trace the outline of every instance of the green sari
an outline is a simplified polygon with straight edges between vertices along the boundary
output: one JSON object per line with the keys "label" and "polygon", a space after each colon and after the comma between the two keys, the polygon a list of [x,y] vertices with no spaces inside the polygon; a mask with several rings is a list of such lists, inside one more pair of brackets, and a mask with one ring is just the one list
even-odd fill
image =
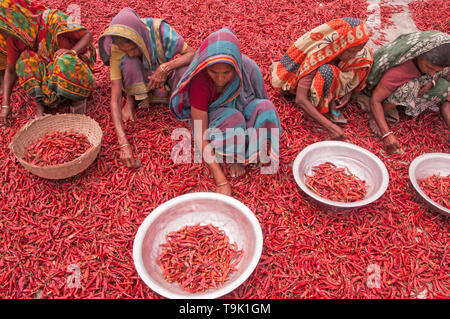
{"label": "green sari", "polygon": [[[367,80],[367,85],[363,92],[366,95],[370,97],[386,71],[400,64],[417,57],[445,43],[450,43],[450,35],[437,31],[421,31],[402,35],[374,53],[374,63]],[[418,78],[413,79],[397,88],[385,101],[388,103],[403,106],[407,115],[412,116],[416,116],[427,109],[435,111],[439,110],[439,105],[446,101],[450,91],[450,68],[447,67],[433,75],[424,74]],[[419,97],[418,94],[421,88],[434,80],[435,86]],[[360,102],[369,100],[358,98],[355,100],[363,109],[368,108],[367,105],[363,106]],[[399,120],[395,108],[393,114],[389,114],[392,120]]]}

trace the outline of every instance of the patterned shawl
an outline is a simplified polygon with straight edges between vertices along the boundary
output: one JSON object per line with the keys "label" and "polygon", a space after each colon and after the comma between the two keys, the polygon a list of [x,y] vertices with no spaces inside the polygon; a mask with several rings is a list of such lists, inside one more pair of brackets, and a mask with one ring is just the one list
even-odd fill
{"label": "patterned shawl", "polygon": [[401,35],[391,42],[375,52],[374,57],[374,64],[367,80],[367,86],[364,92],[370,95],[377,85],[386,71],[395,66],[410,60],[439,46],[446,43],[450,43],[450,35],[442,32],[432,30],[434,31],[420,31]]}
{"label": "patterned shawl", "polygon": [[34,48],[37,37],[39,33],[40,23],[40,16],[46,8],[42,5],[26,0],[6,0],[0,2],[0,29],[10,35],[20,40],[30,49]]}
{"label": "patterned shawl", "polygon": [[147,18],[141,19],[133,9],[129,8],[124,8],[114,17],[109,26],[102,35],[99,40],[99,46],[100,56],[105,65],[109,66],[112,41],[111,36],[119,36],[132,41],[138,46],[142,53],[144,58],[144,65],[148,66],[154,72],[159,65],[172,59],[175,55],[179,53],[185,44],[184,39],[162,19]]}
{"label": "patterned shawl", "polygon": [[[272,84],[274,88],[282,89],[284,91],[295,91],[299,80],[321,66],[333,60],[341,54],[346,49],[366,43],[369,39],[369,31],[367,25],[359,19],[351,18],[347,18],[335,19],[315,28],[302,36],[288,49],[279,62],[273,63],[271,67],[272,75]],[[359,54],[358,60],[351,60],[352,70],[370,68],[373,60],[371,50],[365,46],[363,54]],[[361,79],[361,86],[364,86],[365,79]],[[341,68],[346,66],[341,62],[339,66]]]}
{"label": "patterned shawl", "polygon": [[[239,40],[229,28],[223,28],[207,36],[197,51],[188,69],[180,81],[172,95],[169,103],[171,110],[176,117],[181,120],[190,119],[189,89],[190,83],[194,76],[210,65],[217,63],[226,63],[232,66],[235,71],[235,77],[232,79],[218,99],[209,106],[209,111],[217,107],[229,107],[241,110],[246,106],[245,104],[249,101],[249,97],[254,98],[268,99],[261,74],[255,62],[245,56],[241,56]],[[243,60],[247,61],[243,68]]]}

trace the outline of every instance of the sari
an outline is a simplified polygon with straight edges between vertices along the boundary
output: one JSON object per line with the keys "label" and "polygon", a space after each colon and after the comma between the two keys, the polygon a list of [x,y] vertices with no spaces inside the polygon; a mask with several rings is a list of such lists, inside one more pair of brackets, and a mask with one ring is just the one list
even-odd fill
{"label": "sari", "polygon": [[6,69],[7,63],[7,51],[6,40],[0,33],[0,71],[2,71]]}
{"label": "sari", "polygon": [[52,57],[60,48],[61,36],[70,45],[75,45],[84,34],[86,27],[70,22],[70,17],[61,11],[51,10],[27,0],[2,1],[0,8],[0,29],[12,37],[21,41],[27,48],[20,55],[16,63],[16,72],[18,76],[19,83],[29,95],[45,106],[53,107],[66,100],[80,101],[85,99],[94,91],[95,80],[92,72],[96,59],[95,47],[91,44],[76,56],[65,54],[58,58]]}
{"label": "sari", "polygon": [[[205,39],[196,53],[188,69],[181,79],[171,97],[169,105],[174,116],[180,120],[186,120],[191,118],[191,110],[189,90],[191,80],[204,69],[216,63],[226,63],[232,66],[234,70],[234,76],[227,85],[221,95],[208,107],[209,133],[210,144],[218,155],[226,157],[227,162],[236,160],[243,164],[255,163],[258,156],[269,155],[272,163],[278,163],[279,155],[279,137],[281,133],[281,126],[278,114],[266,91],[260,70],[254,61],[240,52],[240,42],[229,28],[224,28],[211,34]],[[266,149],[270,140],[270,150]]]}
{"label": "sari", "polygon": [[[450,35],[439,31],[420,31],[407,34],[402,34],[393,41],[375,52],[374,57],[374,64],[367,80],[367,86],[362,93],[368,97],[358,99],[361,108],[369,110],[369,105],[363,105],[364,101],[368,104],[368,99],[372,94],[385,72],[394,67],[419,56],[445,43],[450,43]],[[434,111],[439,111],[438,106],[447,100],[450,93],[450,68],[448,66],[434,75],[424,74],[417,78],[411,80],[397,88],[384,102],[404,107],[405,114],[409,116],[416,116],[428,108]],[[418,94],[422,87],[423,87],[434,80],[436,84],[423,95],[419,97]],[[394,122],[398,121],[398,111],[394,108],[388,115],[389,119]]]}
{"label": "sari", "polygon": [[[168,103],[171,89],[174,88],[185,68],[179,68],[170,72],[164,89],[150,92],[147,86],[149,76],[155,72],[159,65],[168,61],[186,50],[187,45],[182,37],[165,21],[161,19],[151,18],[147,18],[141,19],[133,9],[129,8],[124,8],[114,17],[109,26],[102,35],[99,40],[99,48],[100,56],[104,64],[111,67],[111,75],[113,75],[113,59],[119,55],[119,64],[117,67],[120,69],[118,77],[111,77],[112,80],[121,79],[123,84],[123,88],[126,94],[134,96],[136,100],[146,100],[152,103]],[[118,46],[113,44],[110,36],[118,36],[128,39],[138,46],[142,53],[142,57],[131,57],[125,54]]]}
{"label": "sari", "polygon": [[352,47],[366,43],[369,39],[369,31],[367,25],[359,19],[345,17],[332,20],[318,27],[303,35],[288,49],[279,62],[274,62],[271,66],[271,76],[272,86],[277,89],[295,94],[299,80],[312,72],[317,70],[309,91],[312,104],[322,113],[328,113],[330,102],[340,98],[353,91],[359,91],[363,89],[373,62],[372,50],[366,45],[352,60],[345,62],[341,61],[336,65],[330,63],[344,51]]}

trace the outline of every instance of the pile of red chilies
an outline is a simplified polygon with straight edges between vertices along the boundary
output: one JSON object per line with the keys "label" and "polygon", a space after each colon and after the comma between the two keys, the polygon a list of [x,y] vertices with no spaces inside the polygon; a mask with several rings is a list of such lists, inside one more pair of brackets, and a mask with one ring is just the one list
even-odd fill
{"label": "pile of red chilies", "polygon": [[179,230],[168,234],[166,243],[161,245],[163,249],[158,261],[163,270],[163,276],[170,282],[176,282],[180,284],[182,288],[190,292],[202,292],[206,289],[220,287],[228,278],[229,274],[235,270],[243,255],[243,251],[239,250],[236,243],[230,244],[225,232],[210,224],[204,226],[198,225],[190,226],[186,226]]}
{"label": "pile of red chilies", "polygon": [[72,130],[64,132],[53,131],[46,134],[28,147],[24,159],[29,163],[39,166],[48,166],[66,163],[71,161],[81,156],[92,146],[86,135],[74,132]]}
{"label": "pile of red chilies", "polygon": [[450,175],[446,176],[440,176],[440,174],[435,174],[419,181],[419,185],[420,187],[430,199],[442,206],[450,209]]}
{"label": "pile of red chilies", "polygon": [[342,168],[336,167],[332,162],[325,162],[325,163],[312,167],[313,175],[311,176],[306,175],[305,184],[316,194],[327,199],[342,202],[353,202],[363,200],[368,191],[365,182],[349,171],[348,168]]}

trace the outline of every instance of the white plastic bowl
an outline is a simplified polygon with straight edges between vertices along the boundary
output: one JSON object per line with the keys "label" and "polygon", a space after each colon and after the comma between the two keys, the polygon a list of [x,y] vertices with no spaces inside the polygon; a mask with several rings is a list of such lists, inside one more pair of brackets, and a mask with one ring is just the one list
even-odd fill
{"label": "white plastic bowl", "polygon": [[[231,197],[215,193],[193,193],[179,196],[160,205],[146,218],[137,231],[133,247],[133,257],[136,270],[143,281],[155,292],[167,298],[174,299],[208,299],[220,297],[234,290],[248,278],[254,270],[261,256],[263,241],[262,231],[258,220],[249,208],[239,201]],[[170,283],[164,279],[162,270],[157,260],[162,251],[161,244],[166,243],[166,236],[169,232],[176,231],[187,225],[194,225],[196,224],[204,225],[211,224],[223,230],[229,238],[230,243],[236,242],[239,249],[243,249],[243,256],[237,267],[237,271],[231,273],[228,280],[216,289],[212,288],[202,292],[192,293],[185,290],[176,282]]]}
{"label": "white plastic bowl", "polygon": [[[330,207],[340,209],[346,209],[360,207],[364,206],[373,202],[383,195],[388,186],[389,180],[389,174],[384,164],[377,156],[365,149],[350,143],[338,141],[322,141],[308,146],[299,153],[294,162],[293,167],[293,173],[295,180],[302,191],[312,198],[321,203]],[[355,202],[340,202],[327,199],[322,197],[311,191],[305,183],[305,175],[313,175],[312,168],[313,167],[326,162],[330,162],[334,164],[338,167],[347,167],[349,171],[365,181],[367,186],[367,195],[363,200]]]}
{"label": "white plastic bowl", "polygon": [[409,167],[409,177],[411,182],[413,186],[416,191],[420,196],[430,207],[436,211],[444,214],[450,217],[450,210],[432,200],[423,192],[419,185],[419,181],[424,178],[431,176],[438,173],[442,176],[447,176],[450,172],[450,154],[442,153],[428,153],[417,157],[411,163]]}

